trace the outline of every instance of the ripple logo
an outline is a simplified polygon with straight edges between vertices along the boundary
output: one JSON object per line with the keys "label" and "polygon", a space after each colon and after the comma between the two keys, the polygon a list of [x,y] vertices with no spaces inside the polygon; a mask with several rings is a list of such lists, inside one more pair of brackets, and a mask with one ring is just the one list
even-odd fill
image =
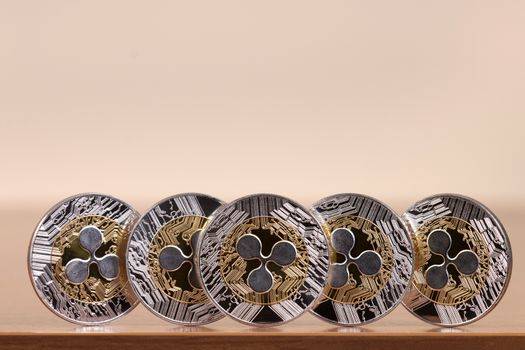
{"label": "ripple logo", "polygon": [[258,236],[251,234],[246,234],[239,238],[236,244],[236,249],[239,255],[245,260],[250,260],[257,259],[261,264],[259,267],[251,271],[248,276],[247,283],[256,293],[265,293],[271,290],[274,284],[273,276],[267,267],[268,262],[272,262],[282,267],[288,266],[294,262],[297,256],[297,251],[293,244],[286,240],[282,240],[274,244],[268,257],[262,254],[262,244]]}
{"label": "ripple logo", "polygon": [[109,281],[116,279],[119,273],[119,259],[117,255],[113,254],[107,254],[100,258],[95,255],[95,252],[101,247],[104,242],[102,233],[99,228],[90,225],[82,228],[79,234],[79,243],[81,248],[89,253],[90,257],[87,259],[76,258],[68,262],[65,267],[65,274],[69,281],[74,284],[80,284],[86,281],[90,276],[89,267],[93,264],[97,264],[100,275],[105,279]]}
{"label": "ripple logo", "polygon": [[184,254],[180,248],[173,245],[169,245],[162,249],[159,255],[159,265],[165,270],[170,272],[178,270],[184,263],[189,263],[191,266],[188,276],[188,281],[194,289],[202,289],[202,285],[198,276],[198,272],[193,261],[194,253],[196,250],[198,239],[200,232],[199,230],[192,235],[190,246],[191,244],[191,253],[188,255]]}
{"label": "ripple logo", "polygon": [[436,229],[431,232],[428,237],[427,242],[429,248],[432,253],[439,255],[444,259],[443,263],[430,266],[425,273],[425,278],[428,285],[430,288],[437,290],[443,289],[448,283],[449,278],[448,267],[450,265],[454,265],[459,272],[464,275],[471,275],[476,272],[479,266],[479,260],[477,255],[471,250],[462,250],[454,257],[449,257],[449,253],[452,243],[452,239],[447,231],[440,229]]}
{"label": "ripple logo", "polygon": [[367,250],[363,252],[356,257],[352,256],[351,252],[355,245],[355,235],[350,229],[344,228],[338,228],[332,232],[331,239],[331,244],[334,250],[345,257],[345,261],[341,263],[336,263],[332,265],[330,284],[333,288],[341,288],[349,281],[349,273],[348,269],[351,264],[355,264],[362,275],[372,276],[380,272],[382,264],[382,260],[380,255],[376,252],[371,250]]}

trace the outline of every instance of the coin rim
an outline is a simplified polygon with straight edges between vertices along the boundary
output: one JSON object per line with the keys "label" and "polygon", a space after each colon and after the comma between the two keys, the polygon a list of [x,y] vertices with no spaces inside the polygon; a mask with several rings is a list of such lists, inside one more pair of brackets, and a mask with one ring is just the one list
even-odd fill
{"label": "coin rim", "polygon": [[[429,324],[443,327],[452,328],[470,324],[479,320],[491,312],[499,303],[506,292],[510,282],[512,273],[513,257],[511,244],[507,233],[503,225],[497,216],[489,208],[479,201],[468,196],[452,193],[441,193],[426,197],[413,203],[410,207],[408,207],[402,215],[402,217],[408,227],[411,238],[415,233],[408,220],[406,217],[407,212],[420,202],[426,201],[437,198],[450,197],[469,201],[478,206],[488,214],[488,215],[494,222],[502,234],[508,247],[508,254],[507,274],[503,288],[491,306],[479,315],[469,320],[458,323],[444,324],[446,323],[432,321],[418,314],[412,309],[406,305],[404,299],[402,303],[406,310],[419,319]],[[432,304],[436,305],[435,301],[429,300]],[[408,289],[415,288],[411,285]]]}
{"label": "coin rim", "polygon": [[[132,294],[132,300],[129,300],[129,295],[126,299],[130,302],[130,308],[115,316],[106,320],[94,321],[83,321],[71,318],[63,314],[47,303],[45,301],[40,290],[36,287],[35,280],[33,276],[32,266],[33,248],[37,233],[42,224],[49,216],[53,212],[62,205],[75,199],[78,199],[82,197],[97,196],[109,198],[125,205],[134,213],[137,218],[140,216],[139,212],[127,203],[113,196],[97,192],[85,192],[72,195],[58,202],[48,209],[38,222],[33,231],[30,241],[27,257],[27,262],[28,274],[32,287],[41,303],[45,305],[47,309],[51,311],[56,315],[65,320],[72,323],[82,325],[101,325],[109,323],[128,314],[130,312],[137,306],[138,302],[137,298],[134,292]],[[106,302],[96,303],[103,305]],[[129,278],[127,283],[131,285]],[[130,230],[134,226],[130,225]],[[56,283],[54,279],[52,283]],[[67,299],[71,299],[68,295]]]}
{"label": "coin rim", "polygon": [[[405,231],[410,245],[412,254],[411,265],[411,273],[407,285],[399,297],[389,310],[375,318],[357,323],[345,323],[330,319],[327,318],[315,312],[313,308],[310,311],[314,316],[324,321],[337,325],[349,327],[364,325],[378,321],[389,314],[402,303],[405,296],[411,285],[414,272],[415,263],[414,254],[415,254],[414,247],[407,225],[402,217],[394,210],[389,206],[374,197],[368,195],[357,193],[339,193],[324,197],[311,205],[311,211],[322,227],[324,227],[321,223],[325,221],[317,211],[315,207],[337,196],[349,196],[360,197],[365,199],[369,199],[383,206],[393,214],[397,218],[399,223],[401,223],[402,227]],[[340,303],[334,300],[331,300],[341,305],[349,305]],[[330,251],[332,249],[330,243],[328,246]],[[391,240],[389,239],[390,243],[392,244]],[[366,218],[365,219],[372,221]]]}
{"label": "coin rim", "polygon": [[[218,303],[211,296],[207,288],[205,283],[203,283],[204,289],[208,297],[219,309],[224,314],[228,317],[243,324],[250,326],[254,326],[262,328],[266,328],[279,326],[295,320],[316,306],[326,285],[329,268],[329,264],[328,264],[323,282],[321,285],[320,291],[314,298],[310,304],[294,317],[287,320],[282,320],[277,322],[267,323],[257,323],[244,320],[236,317],[222,309]],[[284,196],[270,193],[257,193],[255,194],[245,195],[223,205],[216,210],[210,218],[210,222],[220,213],[233,204],[251,197],[275,197],[280,198],[294,205],[294,207],[299,208],[311,216],[319,228],[323,237],[324,237],[327,249],[326,250],[327,259],[329,262],[329,252],[328,243],[322,227],[317,220],[308,209],[301,205],[296,201]],[[206,228],[199,238],[199,250],[198,269],[201,280],[204,281],[202,274],[201,264],[200,247],[202,247],[202,241],[206,233]]]}
{"label": "coin rim", "polygon": [[[223,311],[219,309],[220,313],[218,313],[216,318],[201,322],[192,322],[175,320],[161,314],[144,301],[137,289],[131,278],[131,274],[129,264],[129,249],[131,241],[131,238],[139,224],[141,223],[142,219],[158,206],[166,202],[174,199],[192,196],[199,197],[206,197],[216,201],[220,204],[215,211],[226,203],[217,198],[206,194],[195,192],[186,192],[166,197],[158,201],[147,209],[136,222],[131,229],[130,238],[127,243],[125,257],[126,255],[126,274],[138,301],[141,304],[150,312],[161,319],[177,325],[192,326],[197,326],[209,324],[218,321],[224,317]],[[201,278],[200,271],[200,266],[194,266],[199,270],[198,277]],[[197,263],[199,260],[199,255],[200,249],[197,249]],[[211,215],[208,218],[208,223],[211,222]],[[200,236],[198,242],[198,246],[200,247]],[[171,217],[171,220],[178,217],[180,216]],[[210,299],[207,293],[205,293],[207,298]],[[216,307],[215,303],[210,303],[215,307]]]}

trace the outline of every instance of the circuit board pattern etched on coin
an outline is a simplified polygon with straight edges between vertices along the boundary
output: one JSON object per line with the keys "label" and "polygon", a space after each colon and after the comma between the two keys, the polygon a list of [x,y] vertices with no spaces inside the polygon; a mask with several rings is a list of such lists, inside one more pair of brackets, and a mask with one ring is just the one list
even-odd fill
{"label": "circuit board pattern etched on coin", "polygon": [[326,281],[329,266],[327,242],[320,226],[308,211],[289,199],[274,195],[261,194],[244,197],[220,208],[214,215],[201,237],[199,262],[201,275],[205,290],[214,303],[226,314],[243,323],[254,325],[277,325],[294,319],[310,308],[315,303]]}
{"label": "circuit board pattern etched on coin", "polygon": [[479,319],[491,311],[503,295],[510,280],[512,257],[510,243],[503,227],[493,213],[480,203],[467,197],[449,194],[431,196],[419,201],[405,212],[404,217],[409,226],[416,253],[414,277],[410,288],[403,302],[406,308],[416,316],[428,322],[444,326],[454,326],[463,325]]}
{"label": "circuit board pattern etched on coin", "polygon": [[127,313],[136,305],[137,301],[127,278],[125,253],[130,230],[139,216],[129,205],[115,198],[100,194],[81,194],[64,200],[53,207],[43,218],[35,230],[29,251],[28,262],[32,282],[37,294],[45,305],[62,318],[75,323],[89,325],[109,322]]}
{"label": "circuit board pattern etched on coin", "polygon": [[322,224],[331,248],[331,263],[329,277],[318,304],[312,310],[313,314],[324,320],[342,325],[359,325],[374,321],[384,316],[400,303],[406,290],[410,283],[413,267],[413,250],[407,230],[402,221],[395,212],[380,202],[370,197],[357,194],[338,194],[322,199],[313,205],[312,212]]}
{"label": "circuit board pattern etched on coin", "polygon": [[223,317],[221,313],[207,297],[203,290],[198,271],[197,257],[199,236],[208,223],[209,216],[222,204],[221,200],[202,194],[190,193],[177,195],[167,198],[158,203],[142,216],[134,229],[130,238],[127,254],[129,279],[141,302],[152,312],[161,318],[171,322],[187,325],[201,325],[215,321]]}

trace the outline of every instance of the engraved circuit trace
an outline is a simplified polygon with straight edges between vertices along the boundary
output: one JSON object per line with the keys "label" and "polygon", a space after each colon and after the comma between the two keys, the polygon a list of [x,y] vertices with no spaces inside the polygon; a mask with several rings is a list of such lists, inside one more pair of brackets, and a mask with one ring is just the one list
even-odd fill
{"label": "engraved circuit trace", "polygon": [[167,246],[162,249],[159,255],[159,263],[161,267],[167,271],[177,271],[183,264],[188,263],[192,266],[188,274],[188,281],[191,285],[193,287],[197,289],[203,289],[198,275],[198,271],[194,263],[194,252],[196,251],[197,247],[198,238],[201,231],[199,230],[192,235],[191,240],[191,253],[188,255],[184,254],[179,247],[172,245]]}

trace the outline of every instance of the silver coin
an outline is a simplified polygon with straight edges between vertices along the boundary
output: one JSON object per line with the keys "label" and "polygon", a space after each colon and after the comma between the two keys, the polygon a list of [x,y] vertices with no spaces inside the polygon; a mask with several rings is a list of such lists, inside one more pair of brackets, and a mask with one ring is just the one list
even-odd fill
{"label": "silver coin", "polygon": [[453,194],[443,194],[429,197],[414,204],[403,215],[409,226],[416,253],[415,271],[412,283],[403,302],[406,308],[417,317],[430,323],[445,326],[455,326],[467,324],[476,321],[493,309],[502,297],[510,280],[512,261],[510,242],[502,225],[493,213],[480,203],[470,198]]}
{"label": "silver coin", "polygon": [[33,235],[28,256],[28,265],[32,284],[37,294],[45,306],[62,318],[71,322],[87,325],[99,324],[111,321],[131,311],[137,302],[127,278],[125,252],[130,230],[140,215],[128,205],[115,198],[100,194],[80,194],[64,200],[57,204],[45,215],[37,226]]}
{"label": "silver coin", "polygon": [[404,224],[394,211],[379,201],[367,196],[356,194],[337,194],[320,200],[312,206],[312,212],[322,225],[329,243],[331,254],[331,265],[327,284],[318,303],[312,310],[313,314],[326,321],[342,325],[360,325],[380,319],[395,308],[401,301],[410,282],[413,269],[413,251],[409,235]]}
{"label": "silver coin", "polygon": [[191,193],[173,196],[165,199],[156,204],[142,216],[134,229],[130,238],[127,253],[129,279],[139,299],[146,308],[162,319],[179,324],[192,325],[201,325],[215,321],[223,317],[221,313],[208,298],[202,287],[196,261],[198,249],[198,237],[206,226],[210,215],[222,204],[221,200],[202,194]]}
{"label": "silver coin", "polygon": [[211,221],[202,234],[199,255],[200,271],[205,291],[218,308],[231,317],[241,322],[252,325],[277,325],[291,320],[301,315],[313,305],[324,287],[329,267],[327,242],[322,230],[318,223],[308,211],[296,203],[284,197],[266,194],[259,194],[241,198],[221,207],[215,212]]}

